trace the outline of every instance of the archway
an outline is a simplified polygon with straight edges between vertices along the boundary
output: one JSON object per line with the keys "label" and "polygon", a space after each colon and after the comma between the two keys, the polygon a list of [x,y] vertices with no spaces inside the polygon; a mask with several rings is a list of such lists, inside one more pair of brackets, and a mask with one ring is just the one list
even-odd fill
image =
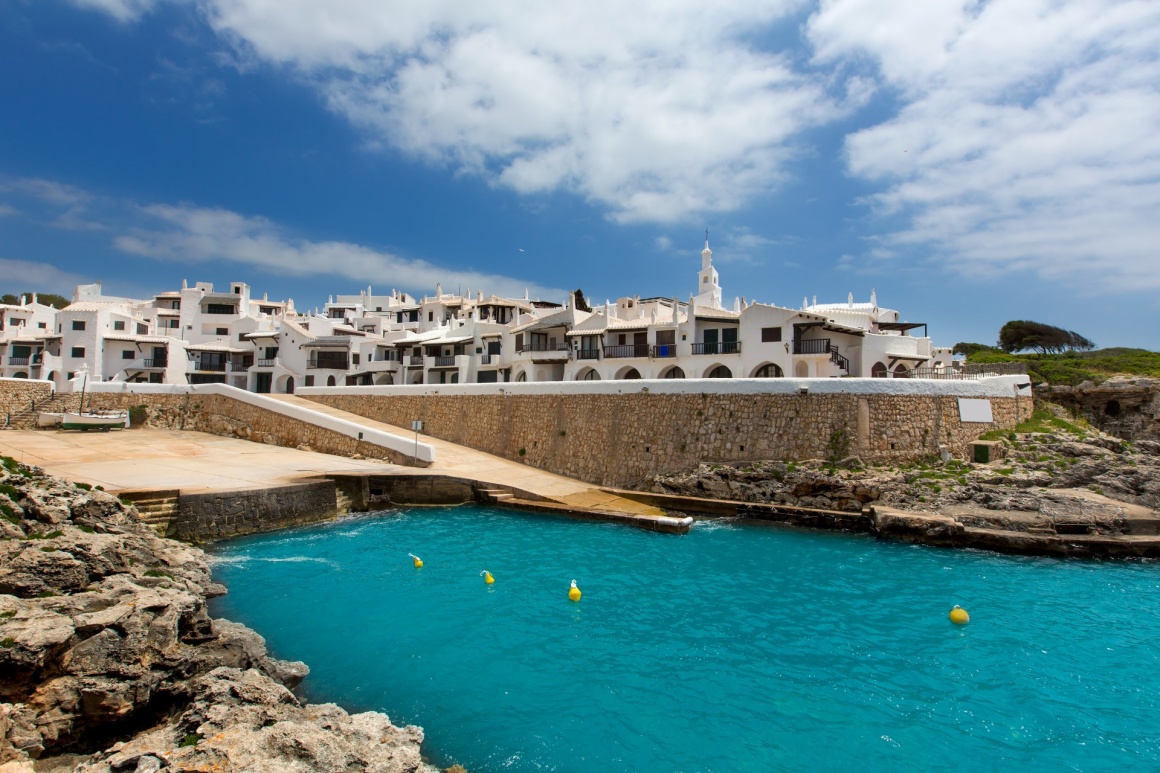
{"label": "archway", "polygon": [[718,365],[714,367],[706,374],[706,378],[710,378],[725,379],[732,378],[732,373],[730,369],[723,365]]}
{"label": "archway", "polygon": [[20,371],[14,374],[13,378],[20,379],[27,379],[28,375],[26,372]]}
{"label": "archway", "polygon": [[881,362],[875,362],[871,369],[871,377],[876,378],[886,378],[888,375],[888,371],[886,365]]}
{"label": "archway", "polygon": [[899,364],[895,369],[893,374],[894,378],[909,378],[909,372],[904,364]]}
{"label": "archway", "polygon": [[629,367],[624,369],[616,376],[617,380],[636,380],[641,379],[641,373],[634,367]]}
{"label": "archway", "polygon": [[57,374],[54,370],[47,375],[47,380],[55,383],[57,379]]}
{"label": "archway", "polygon": [[667,379],[682,379],[686,378],[686,375],[682,368],[673,365],[662,374],[662,378]]}
{"label": "archway", "polygon": [[295,381],[293,376],[287,378],[285,389],[285,394],[293,394],[295,387]]}
{"label": "archway", "polygon": [[423,371],[415,371],[411,377],[410,384],[423,384],[424,380]]}
{"label": "archway", "polygon": [[751,378],[780,378],[784,376],[782,369],[777,364],[771,363],[766,363],[757,368],[752,374]]}
{"label": "archway", "polygon": [[336,385],[336,378],[332,375],[327,378],[327,386],[332,387]]}
{"label": "archway", "polygon": [[800,361],[795,364],[795,377],[800,378],[807,378],[809,374],[808,362]]}
{"label": "archway", "polygon": [[601,379],[597,371],[593,368],[590,367],[583,370],[577,375],[576,380],[589,381],[597,381]]}
{"label": "archway", "polygon": [[389,373],[380,373],[375,382],[376,385],[394,385],[394,379],[393,374]]}
{"label": "archway", "polygon": [[515,380],[518,383],[523,383],[528,381],[527,374],[525,371],[520,371],[517,376]]}

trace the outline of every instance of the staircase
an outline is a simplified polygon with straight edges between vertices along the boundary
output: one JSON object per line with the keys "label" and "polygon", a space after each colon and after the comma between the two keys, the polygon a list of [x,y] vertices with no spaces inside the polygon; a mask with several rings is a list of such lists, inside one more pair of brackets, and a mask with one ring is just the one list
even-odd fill
{"label": "staircase", "polygon": [[72,393],[57,393],[47,400],[38,403],[34,403],[24,410],[8,415],[6,421],[0,423],[0,429],[26,430],[38,428],[37,421],[40,413],[55,413],[74,412],[78,410],[81,395]]}
{"label": "staircase", "polygon": [[350,496],[349,496],[340,488],[336,487],[336,507],[338,515],[344,515],[350,513],[353,502]]}
{"label": "staircase", "polygon": [[159,536],[173,536],[176,532],[176,523],[179,507],[179,490],[162,490],[160,491],[125,492],[118,494],[122,500],[130,502],[135,506],[142,521],[155,530]]}
{"label": "staircase", "polygon": [[840,354],[837,346],[832,345],[829,347],[830,357],[830,361],[849,374],[849,359]]}
{"label": "staircase", "polygon": [[481,488],[476,489],[481,501],[488,503],[502,503],[511,501],[515,499],[514,494],[508,490],[495,488]]}

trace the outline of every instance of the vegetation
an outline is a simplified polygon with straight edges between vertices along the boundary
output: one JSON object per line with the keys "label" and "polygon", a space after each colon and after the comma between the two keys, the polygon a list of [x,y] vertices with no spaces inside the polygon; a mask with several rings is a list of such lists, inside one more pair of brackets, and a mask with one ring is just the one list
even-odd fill
{"label": "vegetation", "polygon": [[190,733],[185,736],[179,744],[180,747],[187,747],[196,746],[199,741],[203,739],[200,733]]}
{"label": "vegetation", "polygon": [[[37,293],[37,301],[42,304],[50,306],[59,309],[63,309],[72,302],[67,298],[58,294],[50,293]],[[32,300],[32,292],[25,292],[18,295],[8,293],[0,297],[0,304],[16,305],[20,305],[22,297],[29,304]]]}
{"label": "vegetation", "polygon": [[1027,364],[1028,372],[1035,382],[1045,381],[1052,384],[1073,386],[1086,381],[1099,382],[1116,375],[1147,376],[1160,378],[1160,353],[1135,348],[1111,348],[1086,352],[1068,352],[1057,354],[1010,354],[997,349],[981,350],[968,356],[968,363],[979,364],[1006,362],[1023,362]]}
{"label": "vegetation", "polygon": [[1033,321],[1015,320],[1006,323],[1001,329],[999,335],[999,348],[1008,353],[1031,350],[1037,351],[1041,354],[1060,353],[1067,351],[1089,351],[1095,348],[1094,342],[1075,332]]}
{"label": "vegetation", "polygon": [[577,311],[591,312],[592,310],[586,300],[582,289],[577,288],[575,292],[575,307]]}
{"label": "vegetation", "polygon": [[15,639],[12,637],[6,637],[0,640],[0,647],[7,648],[11,648],[15,646]]}
{"label": "vegetation", "polygon": [[143,576],[152,577],[164,577],[170,579],[174,579],[174,576],[171,574],[162,570],[153,568],[155,569],[150,569],[145,572]]}
{"label": "vegetation", "polygon": [[[1048,407],[1037,407],[1031,416],[1016,426],[1014,432],[1023,434],[1042,433],[1053,433],[1062,431],[1081,438],[1091,433],[1091,429],[1085,420],[1068,421],[1057,414],[1058,408],[1054,411]],[[992,430],[980,436],[980,440],[998,440],[1010,437],[1010,431],[1004,430]],[[1036,444],[1030,443],[1031,448]]]}

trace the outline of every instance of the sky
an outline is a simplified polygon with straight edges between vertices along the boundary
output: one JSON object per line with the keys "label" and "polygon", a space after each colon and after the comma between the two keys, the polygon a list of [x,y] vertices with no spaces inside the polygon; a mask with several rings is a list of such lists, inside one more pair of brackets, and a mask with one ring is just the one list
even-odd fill
{"label": "sky", "polygon": [[736,297],[797,308],[805,297],[825,302],[877,299],[909,321],[927,323],[936,345],[993,341],[1008,319],[1032,319],[1078,331],[1101,346],[1160,347],[1160,2],[1142,0],[830,0],[590,2],[333,0],[0,0],[0,293],[33,290],[70,294],[75,283],[101,281],[106,294],[145,297],[188,281],[249,282],[254,292],[310,309],[338,294],[463,290],[563,300],[576,287],[596,303],[626,295],[687,298],[695,290],[706,227],[727,302]]}

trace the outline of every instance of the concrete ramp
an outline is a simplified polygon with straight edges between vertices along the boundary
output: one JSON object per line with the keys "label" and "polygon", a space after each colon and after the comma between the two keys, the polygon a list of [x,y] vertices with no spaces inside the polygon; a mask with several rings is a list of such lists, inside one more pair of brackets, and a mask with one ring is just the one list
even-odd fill
{"label": "concrete ramp", "polygon": [[[513,496],[494,499],[499,504],[509,503],[518,506],[530,506],[539,501],[581,514],[609,513],[644,519],[674,520],[658,507],[626,498],[587,483],[551,473],[446,441],[420,434],[419,441],[434,448],[434,461],[423,474],[440,474],[473,481],[481,487],[509,491]],[[376,421],[293,395],[268,395],[273,399],[312,410],[342,421],[360,425],[377,432],[414,437],[410,430]],[[409,475],[414,472],[405,468],[384,469],[383,474]]]}

